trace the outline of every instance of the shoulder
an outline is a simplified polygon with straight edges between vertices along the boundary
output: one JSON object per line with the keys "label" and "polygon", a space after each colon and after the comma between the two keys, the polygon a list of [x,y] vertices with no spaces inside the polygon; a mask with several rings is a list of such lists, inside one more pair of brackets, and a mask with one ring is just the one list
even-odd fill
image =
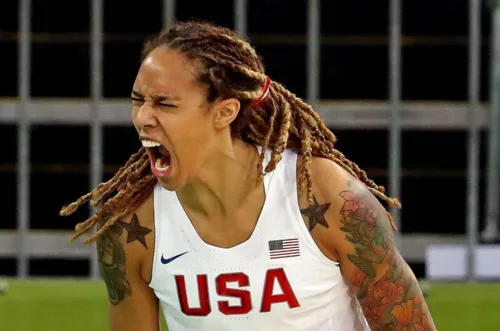
{"label": "shoulder", "polygon": [[151,263],[144,263],[152,259],[152,252],[154,249],[154,221],[153,196],[151,195],[132,213],[118,219],[111,225],[106,225],[106,217],[100,227],[108,227],[97,239],[97,245],[98,257],[102,272],[105,273],[107,269],[117,270],[121,269],[139,273],[146,281],[149,276],[148,267]]}
{"label": "shoulder", "polygon": [[[375,207],[373,204],[377,204],[385,210],[373,193],[376,189],[375,184],[372,188],[368,186],[339,164],[329,159],[318,157],[312,157],[310,164],[310,170],[313,194],[316,198],[330,200],[329,202],[337,207],[344,202],[350,196],[348,192],[355,193],[363,196],[364,200],[371,200],[370,206]],[[305,165],[302,157],[299,156],[297,164],[297,172],[301,173]],[[366,173],[361,176],[366,177]]]}
{"label": "shoulder", "polygon": [[[122,217],[113,220],[112,225],[108,225],[109,220],[113,219],[113,215],[101,216],[102,221],[99,228],[106,227],[106,230],[103,234],[107,235],[120,234],[119,239],[127,243],[135,243],[129,247],[136,248],[143,247],[147,249],[149,244],[141,239],[154,230],[154,210],[153,195],[150,195],[140,206],[131,213]],[[127,234],[127,236],[122,236],[123,234]]]}
{"label": "shoulder", "polygon": [[[338,164],[332,160],[320,157],[312,157],[310,162],[311,178],[313,186],[316,188],[316,194],[320,194],[334,191],[337,189],[344,188],[347,181],[357,180]],[[305,165],[303,157],[299,155],[298,162],[298,170],[301,171]]]}
{"label": "shoulder", "polygon": [[[330,204],[329,211],[339,207],[339,203],[343,201],[341,192],[350,189],[353,185],[364,189],[366,186],[335,162],[329,159],[318,157],[312,157],[309,166],[313,195],[318,200],[326,201]],[[308,204],[307,199],[307,189],[305,179],[298,184],[301,205]],[[297,169],[298,179],[301,178],[306,166],[303,157],[299,154],[297,161]]]}
{"label": "shoulder", "polygon": [[[385,208],[373,194],[374,189],[369,187],[352,175],[340,165],[329,159],[314,157],[311,161],[310,166],[313,200],[312,205],[307,199],[307,191],[304,186],[299,184],[299,202],[303,215],[308,221],[311,233],[320,247],[333,252],[335,257],[347,250],[351,250],[353,242],[362,241],[367,238],[362,238],[361,235],[372,236],[375,229],[392,237],[391,227]],[[297,172],[302,171],[304,166],[303,158],[299,156]]]}

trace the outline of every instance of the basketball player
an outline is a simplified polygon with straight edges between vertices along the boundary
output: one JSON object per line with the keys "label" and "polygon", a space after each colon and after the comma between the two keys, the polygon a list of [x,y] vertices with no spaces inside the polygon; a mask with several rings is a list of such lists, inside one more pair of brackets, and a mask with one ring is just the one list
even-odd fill
{"label": "basketball player", "polygon": [[86,243],[97,241],[99,261],[108,292],[112,330],[159,331],[159,307],[163,311],[170,331],[199,330],[287,330],[320,331],[343,330],[436,330],[414,275],[395,247],[392,220],[378,199],[399,207],[399,202],[384,195],[384,189],[368,179],[366,173],[334,148],[335,138],[312,108],[282,86],[265,75],[263,65],[252,47],[227,29],[203,23],[187,22],[177,24],[145,45],[142,62],[132,89],[132,120],[143,146],[112,179],[63,209],[61,215],[69,215],[87,201],[100,208],[97,214],[76,226],[75,239],[97,225],[99,229]]}

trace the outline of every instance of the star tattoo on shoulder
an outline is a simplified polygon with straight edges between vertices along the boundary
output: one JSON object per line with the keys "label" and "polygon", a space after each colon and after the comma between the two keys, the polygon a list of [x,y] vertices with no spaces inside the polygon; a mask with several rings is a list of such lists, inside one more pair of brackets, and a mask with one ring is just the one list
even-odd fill
{"label": "star tattoo on shoulder", "polygon": [[122,221],[118,221],[118,224],[127,231],[127,243],[129,243],[138,240],[147,250],[147,246],[145,236],[152,232],[152,230],[148,228],[141,226],[139,222],[138,218],[135,213],[132,218],[130,224]]}
{"label": "star tattoo on shoulder", "polygon": [[327,228],[329,227],[324,216],[329,207],[331,203],[319,204],[315,196],[313,196],[313,200],[314,200],[313,204],[309,205],[309,207],[300,210],[302,214],[308,218],[309,222],[309,231],[311,232],[316,225],[317,224],[323,225]]}

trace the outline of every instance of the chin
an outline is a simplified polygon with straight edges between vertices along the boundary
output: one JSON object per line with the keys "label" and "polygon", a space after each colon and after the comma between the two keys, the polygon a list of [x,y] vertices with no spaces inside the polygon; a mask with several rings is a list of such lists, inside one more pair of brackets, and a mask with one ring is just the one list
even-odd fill
{"label": "chin", "polygon": [[159,178],[157,177],[158,182],[163,189],[174,192],[181,188],[180,187],[180,186],[175,183],[169,178]]}

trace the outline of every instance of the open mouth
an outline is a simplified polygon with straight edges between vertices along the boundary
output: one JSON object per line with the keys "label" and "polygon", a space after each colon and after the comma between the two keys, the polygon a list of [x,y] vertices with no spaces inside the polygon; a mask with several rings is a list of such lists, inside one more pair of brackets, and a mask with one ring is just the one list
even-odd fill
{"label": "open mouth", "polygon": [[150,158],[152,172],[157,176],[162,177],[168,176],[170,173],[170,164],[171,159],[169,151],[163,146],[159,142],[148,140],[141,140],[142,144],[145,148]]}

